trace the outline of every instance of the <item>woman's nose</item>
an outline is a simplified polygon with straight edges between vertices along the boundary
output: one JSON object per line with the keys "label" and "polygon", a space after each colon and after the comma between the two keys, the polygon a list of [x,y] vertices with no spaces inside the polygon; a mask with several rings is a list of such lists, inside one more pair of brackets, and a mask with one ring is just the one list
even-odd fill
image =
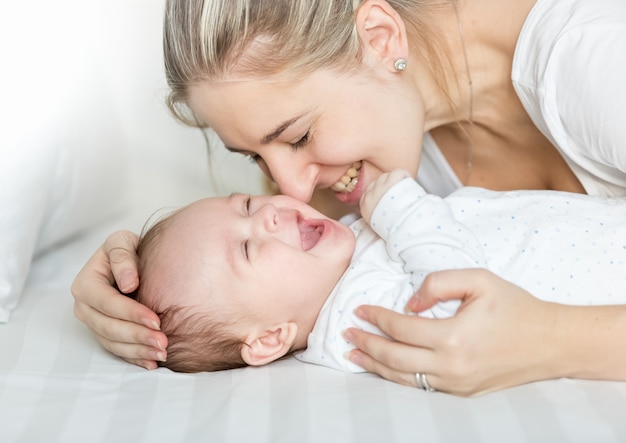
{"label": "woman's nose", "polygon": [[293,155],[290,152],[289,159],[283,160],[279,158],[270,159],[266,159],[267,164],[271,177],[277,184],[282,194],[287,195],[305,203],[310,201],[317,184],[317,170],[315,164],[302,164],[295,160]]}

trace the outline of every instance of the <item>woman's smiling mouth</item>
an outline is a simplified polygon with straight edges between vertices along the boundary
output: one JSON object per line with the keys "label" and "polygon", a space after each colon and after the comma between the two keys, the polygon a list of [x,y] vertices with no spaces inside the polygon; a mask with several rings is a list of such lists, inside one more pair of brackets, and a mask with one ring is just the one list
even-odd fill
{"label": "woman's smiling mouth", "polygon": [[331,186],[331,190],[335,192],[349,193],[354,190],[358,183],[359,173],[361,169],[362,165],[362,161],[357,161],[349,168],[340,180]]}

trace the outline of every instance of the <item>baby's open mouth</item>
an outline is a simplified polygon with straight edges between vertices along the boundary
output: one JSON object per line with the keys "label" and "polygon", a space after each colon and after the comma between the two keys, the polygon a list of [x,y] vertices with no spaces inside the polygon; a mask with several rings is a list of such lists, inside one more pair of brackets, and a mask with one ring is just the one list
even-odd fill
{"label": "baby's open mouth", "polygon": [[349,193],[354,190],[358,183],[359,172],[360,172],[362,165],[362,161],[357,161],[349,168],[341,179],[333,185],[331,186],[331,190],[338,192]]}
{"label": "baby's open mouth", "polygon": [[299,217],[298,222],[298,226],[300,233],[302,248],[305,251],[312,249],[319,241],[323,234],[325,229],[324,224],[322,220],[304,220]]}

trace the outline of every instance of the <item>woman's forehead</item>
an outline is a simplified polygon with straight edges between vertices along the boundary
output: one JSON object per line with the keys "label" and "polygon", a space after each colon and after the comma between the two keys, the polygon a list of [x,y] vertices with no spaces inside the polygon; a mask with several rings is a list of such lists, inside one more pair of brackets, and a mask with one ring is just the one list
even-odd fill
{"label": "woman's forehead", "polygon": [[[252,144],[261,144],[274,138],[272,134],[280,133],[303,116],[318,108],[321,94],[313,94],[316,88],[305,89],[300,86],[245,82],[236,82],[225,84],[215,84],[206,82],[189,90],[188,104],[193,111],[203,122],[216,131],[222,140],[229,146],[240,149],[248,147]],[[239,146],[239,142],[245,142],[244,146]]]}

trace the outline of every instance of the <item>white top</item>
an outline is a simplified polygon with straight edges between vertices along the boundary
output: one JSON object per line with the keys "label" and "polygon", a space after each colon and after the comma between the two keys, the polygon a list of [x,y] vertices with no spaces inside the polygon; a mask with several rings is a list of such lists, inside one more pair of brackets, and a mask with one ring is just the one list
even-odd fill
{"label": "white top", "polygon": [[[513,85],[524,107],[537,127],[556,147],[588,193],[592,195],[611,196],[626,195],[626,0],[538,0],[528,16],[518,39],[512,69]],[[460,186],[460,182],[446,162],[433,139],[428,134],[424,141],[424,153],[417,178],[427,191],[444,197]]]}
{"label": "white top", "polygon": [[[412,179],[405,179],[387,192],[373,213],[371,229],[362,219],[351,225],[357,241],[352,263],[328,298],[308,339],[308,348],[295,356],[301,360],[353,372],[363,372],[361,368],[344,359],[345,353],[353,347],[340,336],[343,330],[354,326],[382,335],[375,327],[354,317],[353,310],[361,304],[376,304],[402,313],[408,299],[421,284],[426,275],[434,270],[474,267],[484,267],[525,289],[538,298],[561,303],[581,305],[626,303],[626,207],[626,198],[598,198],[554,191],[521,191],[499,192],[469,187],[460,189],[444,199],[428,194]],[[420,315],[438,318],[454,315],[458,302],[441,303]]]}

